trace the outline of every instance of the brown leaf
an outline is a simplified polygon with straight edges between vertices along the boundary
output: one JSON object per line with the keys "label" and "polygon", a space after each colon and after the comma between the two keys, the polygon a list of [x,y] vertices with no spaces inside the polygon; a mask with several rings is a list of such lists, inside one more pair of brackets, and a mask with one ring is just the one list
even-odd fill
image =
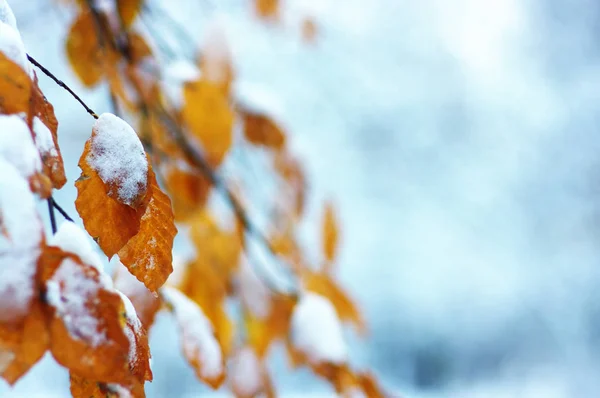
{"label": "brown leaf", "polygon": [[279,0],[254,0],[255,7],[256,13],[257,11],[258,16],[264,19],[276,19],[279,14],[279,6],[280,8]]}
{"label": "brown leaf", "polygon": [[241,114],[244,122],[244,133],[247,140],[255,145],[259,145],[276,150],[282,149],[285,144],[285,135],[281,128],[271,119],[264,115],[251,112],[247,110],[242,110]]}
{"label": "brown leaf", "polygon": [[29,102],[31,94],[31,90],[32,84],[31,80],[25,71],[18,65],[9,58],[0,50],[0,113],[6,114],[23,113],[27,114],[29,110]]}
{"label": "brown leaf", "polygon": [[234,116],[231,105],[219,86],[206,80],[200,80],[184,85],[184,98],[185,104],[182,111],[183,118],[190,130],[194,139],[201,145],[207,159],[212,166],[219,166],[231,147],[233,139],[233,132],[232,132]]}
{"label": "brown leaf", "polygon": [[186,162],[181,160],[176,163],[173,162],[165,166],[164,176],[165,186],[171,197],[173,204],[173,208],[176,220],[183,221],[189,219],[195,211],[204,206],[209,195],[212,185],[208,179],[202,174],[195,170]]}
{"label": "brown leaf", "polygon": [[127,269],[151,291],[156,291],[167,279],[173,270],[172,263],[172,251],[174,238],[177,232],[174,222],[174,218],[169,197],[158,186],[154,172],[150,169],[148,180],[148,194],[150,200],[141,219],[139,230],[118,253],[120,259]]}
{"label": "brown leaf", "polygon": [[118,293],[111,288],[109,277],[93,265],[83,263],[79,257],[55,247],[50,247],[45,250],[40,275],[48,305],[48,309],[51,351],[57,362],[84,378],[109,383],[127,383],[131,378],[129,371],[129,355],[130,343],[122,327],[121,315],[124,311],[124,305]]}
{"label": "brown leaf", "polygon": [[40,300],[35,300],[32,304],[30,311],[22,323],[16,326],[0,325],[0,376],[12,385],[22,376],[35,364],[39,361],[49,347],[49,339],[44,312]]}
{"label": "brown leaf", "polygon": [[117,0],[117,9],[119,13],[125,27],[129,27],[133,22],[141,10],[143,0]]}

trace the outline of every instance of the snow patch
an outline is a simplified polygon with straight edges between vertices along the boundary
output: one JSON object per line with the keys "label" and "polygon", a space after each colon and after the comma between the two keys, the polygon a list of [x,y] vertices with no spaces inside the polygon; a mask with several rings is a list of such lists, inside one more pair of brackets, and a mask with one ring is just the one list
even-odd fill
{"label": "snow patch", "polygon": [[200,366],[199,372],[202,377],[211,378],[215,378],[223,373],[222,358],[221,348],[214,335],[212,324],[202,311],[200,307],[178,290],[172,287],[164,286],[161,291],[167,302],[172,305],[181,330],[183,349],[185,353],[194,353],[197,357],[196,359]]}
{"label": "snow patch", "polygon": [[123,302],[125,310],[125,315],[129,324],[132,326],[133,330],[128,327],[124,327],[124,332],[129,341],[129,361],[130,365],[136,364],[137,356],[137,350],[136,335],[142,334],[142,325],[139,319],[135,309],[132,303],[128,297],[122,292],[117,290]]}
{"label": "snow patch", "polygon": [[31,68],[27,59],[24,45],[20,33],[14,28],[8,24],[0,21],[0,52],[4,53],[8,58],[18,65],[30,76]]}
{"label": "snow patch", "polygon": [[29,178],[36,173],[41,171],[42,167],[41,159],[33,141],[29,128],[24,120],[20,117],[16,115],[0,115],[0,156],[13,165],[18,170],[20,175],[25,178]]}
{"label": "snow patch", "polygon": [[132,205],[141,192],[147,188],[148,164],[144,149],[135,131],[127,122],[111,113],[103,113],[94,124],[90,153],[87,160],[90,165],[98,174],[104,183],[117,186],[117,195],[124,204]]}
{"label": "snow patch", "polygon": [[229,375],[235,392],[240,394],[242,396],[255,396],[261,389],[263,383],[262,382],[261,365],[256,355],[252,349],[246,347],[239,351],[232,361]]}
{"label": "snow patch", "polygon": [[58,155],[50,129],[42,122],[40,118],[36,116],[33,120],[33,130],[35,134],[35,144],[40,153],[48,155],[54,157]]}
{"label": "snow patch", "polygon": [[18,29],[15,16],[11,8],[6,0],[0,0],[0,22],[4,23],[8,25],[14,29],[18,31]]}
{"label": "snow patch", "polygon": [[183,84],[197,80],[201,78],[201,73],[197,66],[188,60],[177,60],[166,65],[161,84],[162,90],[167,100],[173,108],[179,110],[184,106],[185,102],[183,92]]}
{"label": "snow patch", "polygon": [[100,257],[94,250],[90,242],[88,234],[81,228],[74,223],[69,221],[64,221],[59,226],[56,234],[55,234],[48,240],[48,245],[57,247],[66,252],[72,253],[78,256],[83,263],[93,266],[99,271],[103,271],[103,265]]}
{"label": "snow patch", "polygon": [[329,362],[339,364],[347,361],[347,347],[344,341],[342,327],[341,323],[331,302],[322,296],[311,292],[306,292],[302,296],[295,308],[292,317],[292,339],[294,346],[307,356],[311,362],[316,363]]}
{"label": "snow patch", "polygon": [[29,191],[29,185],[12,163],[6,160],[2,155],[1,137],[11,134],[0,134],[0,280],[0,322],[20,317],[27,313],[34,290],[37,261],[41,251],[40,247],[43,234],[42,225],[36,210],[34,195]]}
{"label": "snow patch", "polygon": [[258,277],[250,265],[247,259],[244,258],[241,262],[238,276],[240,292],[241,297],[244,303],[252,313],[255,316],[262,319],[266,318],[271,313],[271,297],[269,289],[265,285]]}

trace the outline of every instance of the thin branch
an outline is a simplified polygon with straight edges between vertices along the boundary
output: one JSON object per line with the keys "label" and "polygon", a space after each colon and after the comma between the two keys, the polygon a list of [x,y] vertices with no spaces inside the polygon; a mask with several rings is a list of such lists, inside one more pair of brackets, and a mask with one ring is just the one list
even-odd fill
{"label": "thin branch", "polygon": [[48,209],[50,220],[53,235],[54,234],[56,234],[57,230],[57,225],[54,211],[52,195],[47,199]]}
{"label": "thin branch", "polygon": [[80,103],[90,115],[96,119],[98,119],[98,115],[75,93],[72,89],[61,80],[57,78],[54,74],[47,69],[32,57],[31,55],[27,54],[27,57],[30,62],[39,69],[47,76],[52,79],[55,83],[64,89]]}
{"label": "thin branch", "polygon": [[51,197],[50,199],[52,202],[53,207],[64,217],[67,221],[74,222],[73,218],[69,216],[67,212]]}

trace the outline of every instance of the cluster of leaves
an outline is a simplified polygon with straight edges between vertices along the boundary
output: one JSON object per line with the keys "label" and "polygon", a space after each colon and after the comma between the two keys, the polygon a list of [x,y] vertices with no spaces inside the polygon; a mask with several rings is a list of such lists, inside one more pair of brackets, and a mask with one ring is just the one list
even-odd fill
{"label": "cluster of leaves", "polygon": [[[190,64],[194,72],[181,79],[178,95],[169,95],[165,89],[166,66],[155,43],[140,28],[140,19],[152,10],[141,0],[114,0],[99,8],[94,1],[72,0],[67,4],[77,12],[65,42],[66,54],[76,76],[86,88],[108,83],[115,112],[98,115],[85,106],[96,120],[79,161],[81,175],[75,183],[78,193],[75,204],[86,231],[66,221],[47,239],[35,207],[36,198],[47,199],[53,220],[52,189],[60,189],[66,182],[53,107],[39,89],[36,73],[30,68],[13,15],[5,1],[1,1],[2,29],[13,29],[18,55],[0,47],[0,226],[0,375],[12,385],[48,351],[71,373],[71,391],[74,397],[144,397],[144,382],[152,380],[147,333],[161,307],[170,310],[179,326],[182,352],[200,380],[216,389],[225,383],[238,397],[275,396],[265,362],[270,349],[278,342],[283,343],[293,366],[306,366],[331,382],[338,394],[384,396],[371,374],[354,371],[348,362],[341,323],[350,323],[362,334],[366,327],[359,311],[334,278],[339,239],[338,221],[332,203],[323,205],[321,266],[310,263],[297,233],[304,216],[306,179],[300,163],[290,151],[284,129],[265,110],[238,97],[234,89],[235,71],[226,40],[213,32]],[[266,158],[274,190],[266,206],[268,233],[264,235],[248,215],[252,202],[242,177],[234,185],[222,177],[226,163],[236,150]],[[259,268],[250,248],[257,244],[264,246],[291,287],[285,288]],[[173,269],[173,242],[177,232],[176,221],[196,250],[196,255]],[[91,236],[108,259],[119,256],[112,277],[103,270],[102,262],[86,238]],[[257,14],[266,19],[277,19],[278,1],[256,0]],[[221,211],[214,198],[220,195],[229,206],[226,212]],[[227,303],[236,302],[237,314]]]}

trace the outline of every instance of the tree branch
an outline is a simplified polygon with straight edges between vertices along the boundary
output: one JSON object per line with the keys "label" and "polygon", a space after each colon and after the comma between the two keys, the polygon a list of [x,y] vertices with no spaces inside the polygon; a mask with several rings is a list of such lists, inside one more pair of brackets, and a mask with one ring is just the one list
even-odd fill
{"label": "tree branch", "polygon": [[56,234],[57,230],[57,226],[56,221],[53,204],[53,200],[51,195],[47,200],[48,208],[52,232],[54,234]]}
{"label": "tree branch", "polygon": [[51,197],[50,199],[54,208],[64,217],[67,221],[74,222],[73,218],[69,216],[67,212]]}
{"label": "tree branch", "polygon": [[59,79],[51,72],[32,57],[31,55],[27,54],[27,60],[43,72],[47,76],[52,79],[55,83],[64,89],[80,103],[90,115],[96,119],[98,119],[98,115],[68,86],[63,81]]}

